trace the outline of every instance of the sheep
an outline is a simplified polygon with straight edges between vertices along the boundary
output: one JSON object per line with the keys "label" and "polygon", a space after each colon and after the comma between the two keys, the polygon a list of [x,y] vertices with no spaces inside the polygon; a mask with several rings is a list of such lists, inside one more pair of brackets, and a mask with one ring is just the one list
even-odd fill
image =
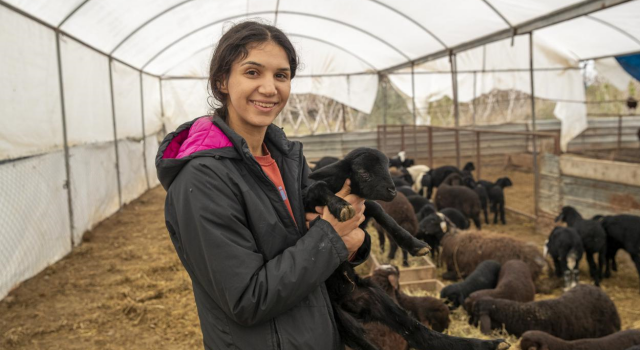
{"label": "sheep", "polygon": [[409,296],[402,292],[399,282],[400,276],[400,271],[395,265],[382,265],[376,269],[371,277],[372,281],[384,290],[414,317],[432,329],[441,332],[448,328],[450,323],[449,314],[449,308],[439,299],[427,296],[419,297]]}
{"label": "sheep", "polygon": [[411,187],[407,186],[396,186],[396,190],[399,192],[404,194],[405,196],[418,195]]}
{"label": "sheep", "polygon": [[640,216],[628,215],[617,215],[615,216],[604,216],[599,221],[606,234],[607,240],[607,264],[605,273],[605,277],[610,276],[609,261],[612,260],[615,264],[615,255],[618,249],[625,249],[630,255],[640,277]]}
{"label": "sheep", "polygon": [[435,201],[436,207],[439,211],[445,208],[454,208],[465,214],[465,216],[473,221],[477,229],[481,229],[481,225],[479,215],[481,208],[480,200],[478,194],[466,187],[462,186],[462,177],[458,174],[451,174],[442,183],[436,195]]}
{"label": "sheep", "polygon": [[325,166],[332,164],[340,160],[338,159],[340,158],[332,157],[324,157],[319,160],[320,161],[314,162],[310,162],[315,165],[312,171],[315,171],[320,169],[324,167]]}
{"label": "sheep", "polygon": [[[368,281],[359,278],[351,264],[345,261],[329,276],[325,283],[332,306],[337,329],[344,344],[355,349],[377,349],[364,338],[364,331],[360,323],[373,322],[381,323],[403,336],[410,346],[417,349],[425,349],[437,347],[449,348],[458,350],[505,349],[510,346],[501,339],[488,341],[447,336],[431,330],[413,318],[387,296],[385,292]],[[384,227],[401,247],[408,250],[414,255],[425,255],[428,251],[428,245],[412,236],[391,219],[374,200],[392,200],[396,193],[388,171],[388,159],[378,150],[367,148],[358,148],[349,153],[344,159],[309,174],[309,179],[316,181],[306,188],[303,195],[303,201],[306,212],[314,212],[316,206],[326,205],[333,216],[343,221],[355,215],[353,207],[347,202],[335,195],[342,187],[348,177],[351,181],[351,193],[366,199],[365,204],[365,217],[374,219]],[[366,228],[367,219],[360,226]]]}
{"label": "sheep", "polygon": [[[553,336],[547,333],[540,331],[528,331],[523,334],[520,345],[520,348],[524,350],[626,350],[631,346],[640,344],[640,330],[630,329],[631,330],[622,331],[600,338],[592,338],[567,341]],[[640,346],[635,348],[640,350]]]}
{"label": "sheep", "polygon": [[[413,236],[416,235],[418,228],[418,224],[414,210],[412,205],[407,198],[402,193],[398,193],[394,199],[389,202],[377,201],[377,202],[388,215],[401,227]],[[385,228],[376,221],[373,225],[378,233],[380,248],[383,253],[387,234]],[[388,259],[394,259],[398,246],[392,238],[390,241],[390,249],[388,255]],[[408,253],[406,250],[402,250],[403,258],[403,265],[408,267]]]}
{"label": "sheep", "polygon": [[535,287],[528,265],[520,260],[510,260],[503,264],[500,270],[497,284],[495,289],[487,289],[475,291],[468,296],[464,302],[464,307],[467,312],[471,314],[473,306],[476,300],[483,298],[506,299],[521,302],[529,302],[534,300],[535,294]]}
{"label": "sheep", "polygon": [[467,230],[470,226],[469,220],[458,210],[454,208],[444,208],[439,212],[446,216],[457,228],[461,230]]}
{"label": "sheep", "polygon": [[441,258],[446,265],[448,271],[443,274],[443,279],[455,280],[469,275],[481,261],[491,259],[503,263],[513,259],[523,260],[528,266],[534,282],[547,266],[537,247],[503,235],[489,235],[466,232],[460,232],[456,229],[450,229],[443,237],[440,242],[442,246]]}
{"label": "sheep", "polygon": [[436,262],[436,266],[440,266],[440,242],[442,238],[454,225],[442,214],[434,211],[420,220],[416,237],[424,241],[432,248],[430,252],[432,259]]}
{"label": "sheep", "polygon": [[579,279],[579,271],[578,267],[584,251],[582,241],[578,233],[574,228],[566,227],[555,227],[550,234],[548,239],[545,244],[543,255],[546,259],[547,252],[551,255],[554,262],[556,276],[564,279],[564,287],[565,291],[576,286]]}
{"label": "sheep", "polygon": [[407,196],[407,198],[412,205],[415,213],[418,213],[423,207],[428,206],[433,206],[428,199],[418,195],[409,195],[411,196]]}
{"label": "sheep", "polygon": [[476,267],[476,268],[464,281],[452,284],[445,287],[441,290],[440,297],[442,299],[448,299],[451,310],[457,308],[464,303],[465,299],[472,293],[479,290],[496,288],[501,267],[499,262],[492,260],[485,260]]}
{"label": "sheep", "polygon": [[507,177],[503,177],[496,180],[495,184],[494,184],[487,189],[489,201],[491,205],[491,212],[494,213],[494,218],[493,223],[497,225],[498,219],[498,215],[500,215],[500,220],[504,226],[506,225],[505,212],[505,205],[504,188],[509,187],[513,185],[512,181]]}
{"label": "sheep", "polygon": [[415,164],[415,160],[406,158],[406,152],[404,151],[400,151],[397,156],[389,159],[389,167],[402,168],[407,168]]}
{"label": "sheep", "polygon": [[[561,221],[566,222],[568,226],[576,229],[582,241],[586,258],[588,262],[590,271],[590,275],[594,280],[594,285],[599,286],[602,275],[602,269],[605,263],[606,253],[606,234],[599,222],[592,220],[584,220],[577,210],[569,205],[562,208],[561,213],[556,217],[555,222]],[[593,255],[598,253],[598,266],[596,266]]]}
{"label": "sheep", "polygon": [[411,185],[410,183],[406,181],[404,177],[400,176],[398,177],[392,177],[392,181],[395,187],[410,187]]}
{"label": "sheep", "polygon": [[429,203],[428,205],[424,206],[420,209],[416,215],[419,222],[427,216],[429,215],[437,212],[437,210],[433,204]]}
{"label": "sheep", "polygon": [[414,182],[412,186],[413,190],[418,193],[424,193],[423,190],[422,179],[424,176],[430,169],[427,165],[415,165],[407,168],[407,172],[408,171],[412,177]]}
{"label": "sheep", "polygon": [[463,178],[463,182],[466,186],[475,191],[478,195],[480,202],[483,214],[484,214],[485,224],[489,224],[488,215],[488,194],[487,189],[483,186],[475,182],[472,175],[465,175]]}
{"label": "sheep", "polygon": [[429,170],[423,177],[422,184],[427,190],[426,198],[431,199],[433,188],[439,187],[444,180],[451,174],[454,173],[462,176],[463,174],[457,167],[453,166],[443,166],[433,169]]}
{"label": "sheep", "polygon": [[491,333],[491,329],[499,329],[503,327],[508,333],[519,337],[525,332],[531,330],[543,331],[565,340],[571,340],[594,337],[603,337],[616,332],[620,330],[621,323],[619,315],[613,302],[600,288],[590,285],[580,284],[557,298],[523,303],[510,300],[487,298],[476,300],[472,310],[472,317],[474,321],[479,321],[481,331],[485,334]]}

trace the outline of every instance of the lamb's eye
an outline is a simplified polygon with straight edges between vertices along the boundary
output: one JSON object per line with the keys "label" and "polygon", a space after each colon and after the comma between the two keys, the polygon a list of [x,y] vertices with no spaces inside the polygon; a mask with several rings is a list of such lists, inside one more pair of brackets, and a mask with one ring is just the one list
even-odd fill
{"label": "lamb's eye", "polygon": [[359,174],[362,179],[362,180],[367,181],[371,180],[370,179],[370,174],[366,172],[362,172]]}

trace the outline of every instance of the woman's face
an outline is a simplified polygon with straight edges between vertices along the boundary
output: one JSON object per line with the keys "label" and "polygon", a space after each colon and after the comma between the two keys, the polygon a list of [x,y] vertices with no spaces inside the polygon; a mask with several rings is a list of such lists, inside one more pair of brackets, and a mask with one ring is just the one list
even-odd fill
{"label": "woman's face", "polygon": [[229,117],[229,123],[233,128],[238,127],[246,130],[258,128],[263,129],[270,125],[287,103],[291,87],[291,75],[288,57],[282,47],[270,41],[249,47],[248,56],[233,63],[229,77],[220,90],[227,94],[227,98]]}

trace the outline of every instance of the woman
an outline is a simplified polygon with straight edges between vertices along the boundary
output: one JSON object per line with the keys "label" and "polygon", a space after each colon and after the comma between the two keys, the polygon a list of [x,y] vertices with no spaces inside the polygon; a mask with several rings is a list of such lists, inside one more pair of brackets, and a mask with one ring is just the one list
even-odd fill
{"label": "woman", "polygon": [[220,39],[211,61],[209,83],[214,97],[220,105],[213,117],[206,116],[184,124],[164,138],[156,158],[158,176],[167,193],[165,208],[166,225],[178,255],[191,278],[206,349],[333,349],[342,348],[324,282],[341,262],[361,263],[368,257],[370,242],[367,234],[357,227],[364,219],[364,200],[349,193],[348,181],[338,194],[353,205],[358,214],[347,222],[338,222],[325,207],[317,207],[318,213],[303,213],[302,192],[307,185],[308,167],[302,153],[302,144],[288,140],[281,129],[271,123],[286,104],[298,64],[295,50],[286,36],[276,27],[249,21],[234,26]]}

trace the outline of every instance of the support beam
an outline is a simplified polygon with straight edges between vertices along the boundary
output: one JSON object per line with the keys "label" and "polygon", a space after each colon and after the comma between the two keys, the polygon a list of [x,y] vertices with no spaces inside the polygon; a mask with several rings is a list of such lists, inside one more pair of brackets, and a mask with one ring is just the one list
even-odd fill
{"label": "support beam", "polygon": [[[452,79],[453,100],[454,112],[455,127],[458,128],[460,126],[459,117],[458,88],[457,79],[457,59],[455,53],[450,56],[451,73]],[[461,164],[460,155],[459,130],[457,129],[455,131],[456,161],[456,164],[459,169]]]}
{"label": "support beam", "polygon": [[415,92],[415,78],[414,65],[412,65],[411,68],[411,77],[412,97],[412,107],[413,121],[413,125],[416,125],[417,120],[416,111]]}
{"label": "support beam", "polygon": [[383,125],[387,125],[387,121],[388,101],[388,99],[387,101],[388,95],[387,91],[388,85],[388,80],[386,76],[384,76],[380,75],[380,80],[382,81],[383,95]]}
{"label": "support beam", "polygon": [[575,4],[527,21],[513,27],[498,31],[483,37],[477,38],[450,48],[426,55],[416,59],[384,69],[381,73],[387,73],[409,67],[413,64],[418,64],[444,57],[452,53],[457,53],[471,49],[482,45],[512,37],[514,33],[519,34],[524,34],[565,21],[582,16],[631,1],[632,0],[593,0]]}
{"label": "support beam", "polygon": [[68,202],[67,200],[68,205],[70,232],[70,241],[72,250],[75,244],[74,239],[74,215],[72,197],[72,189],[70,175],[70,156],[66,120],[66,112],[64,96],[63,72],[62,67],[60,43],[60,32],[56,30],[56,48],[57,54],[58,76],[60,93],[63,140],[64,154],[66,178],[64,185],[67,191]]}
{"label": "support beam", "polygon": [[118,146],[117,129],[115,106],[114,86],[113,81],[113,59],[109,59],[109,78],[111,99],[112,115],[113,132],[114,138],[114,143],[116,163],[117,180],[119,201],[119,207],[122,207],[122,196],[119,158]]}
{"label": "support beam", "polygon": [[141,113],[142,131],[143,151],[142,153],[146,184],[147,184],[147,190],[151,189],[150,188],[150,184],[148,176],[147,162],[146,151],[146,133],[145,128],[144,105],[144,98],[143,79],[143,75],[140,71],[140,93]]}
{"label": "support beam", "polygon": [[535,108],[535,89],[534,80],[533,47],[533,33],[529,33],[529,43],[530,55],[529,59],[530,77],[531,99],[532,126],[533,136],[533,161],[534,183],[534,214],[537,218],[539,210],[539,171],[537,161],[538,152],[537,151],[537,130]]}

